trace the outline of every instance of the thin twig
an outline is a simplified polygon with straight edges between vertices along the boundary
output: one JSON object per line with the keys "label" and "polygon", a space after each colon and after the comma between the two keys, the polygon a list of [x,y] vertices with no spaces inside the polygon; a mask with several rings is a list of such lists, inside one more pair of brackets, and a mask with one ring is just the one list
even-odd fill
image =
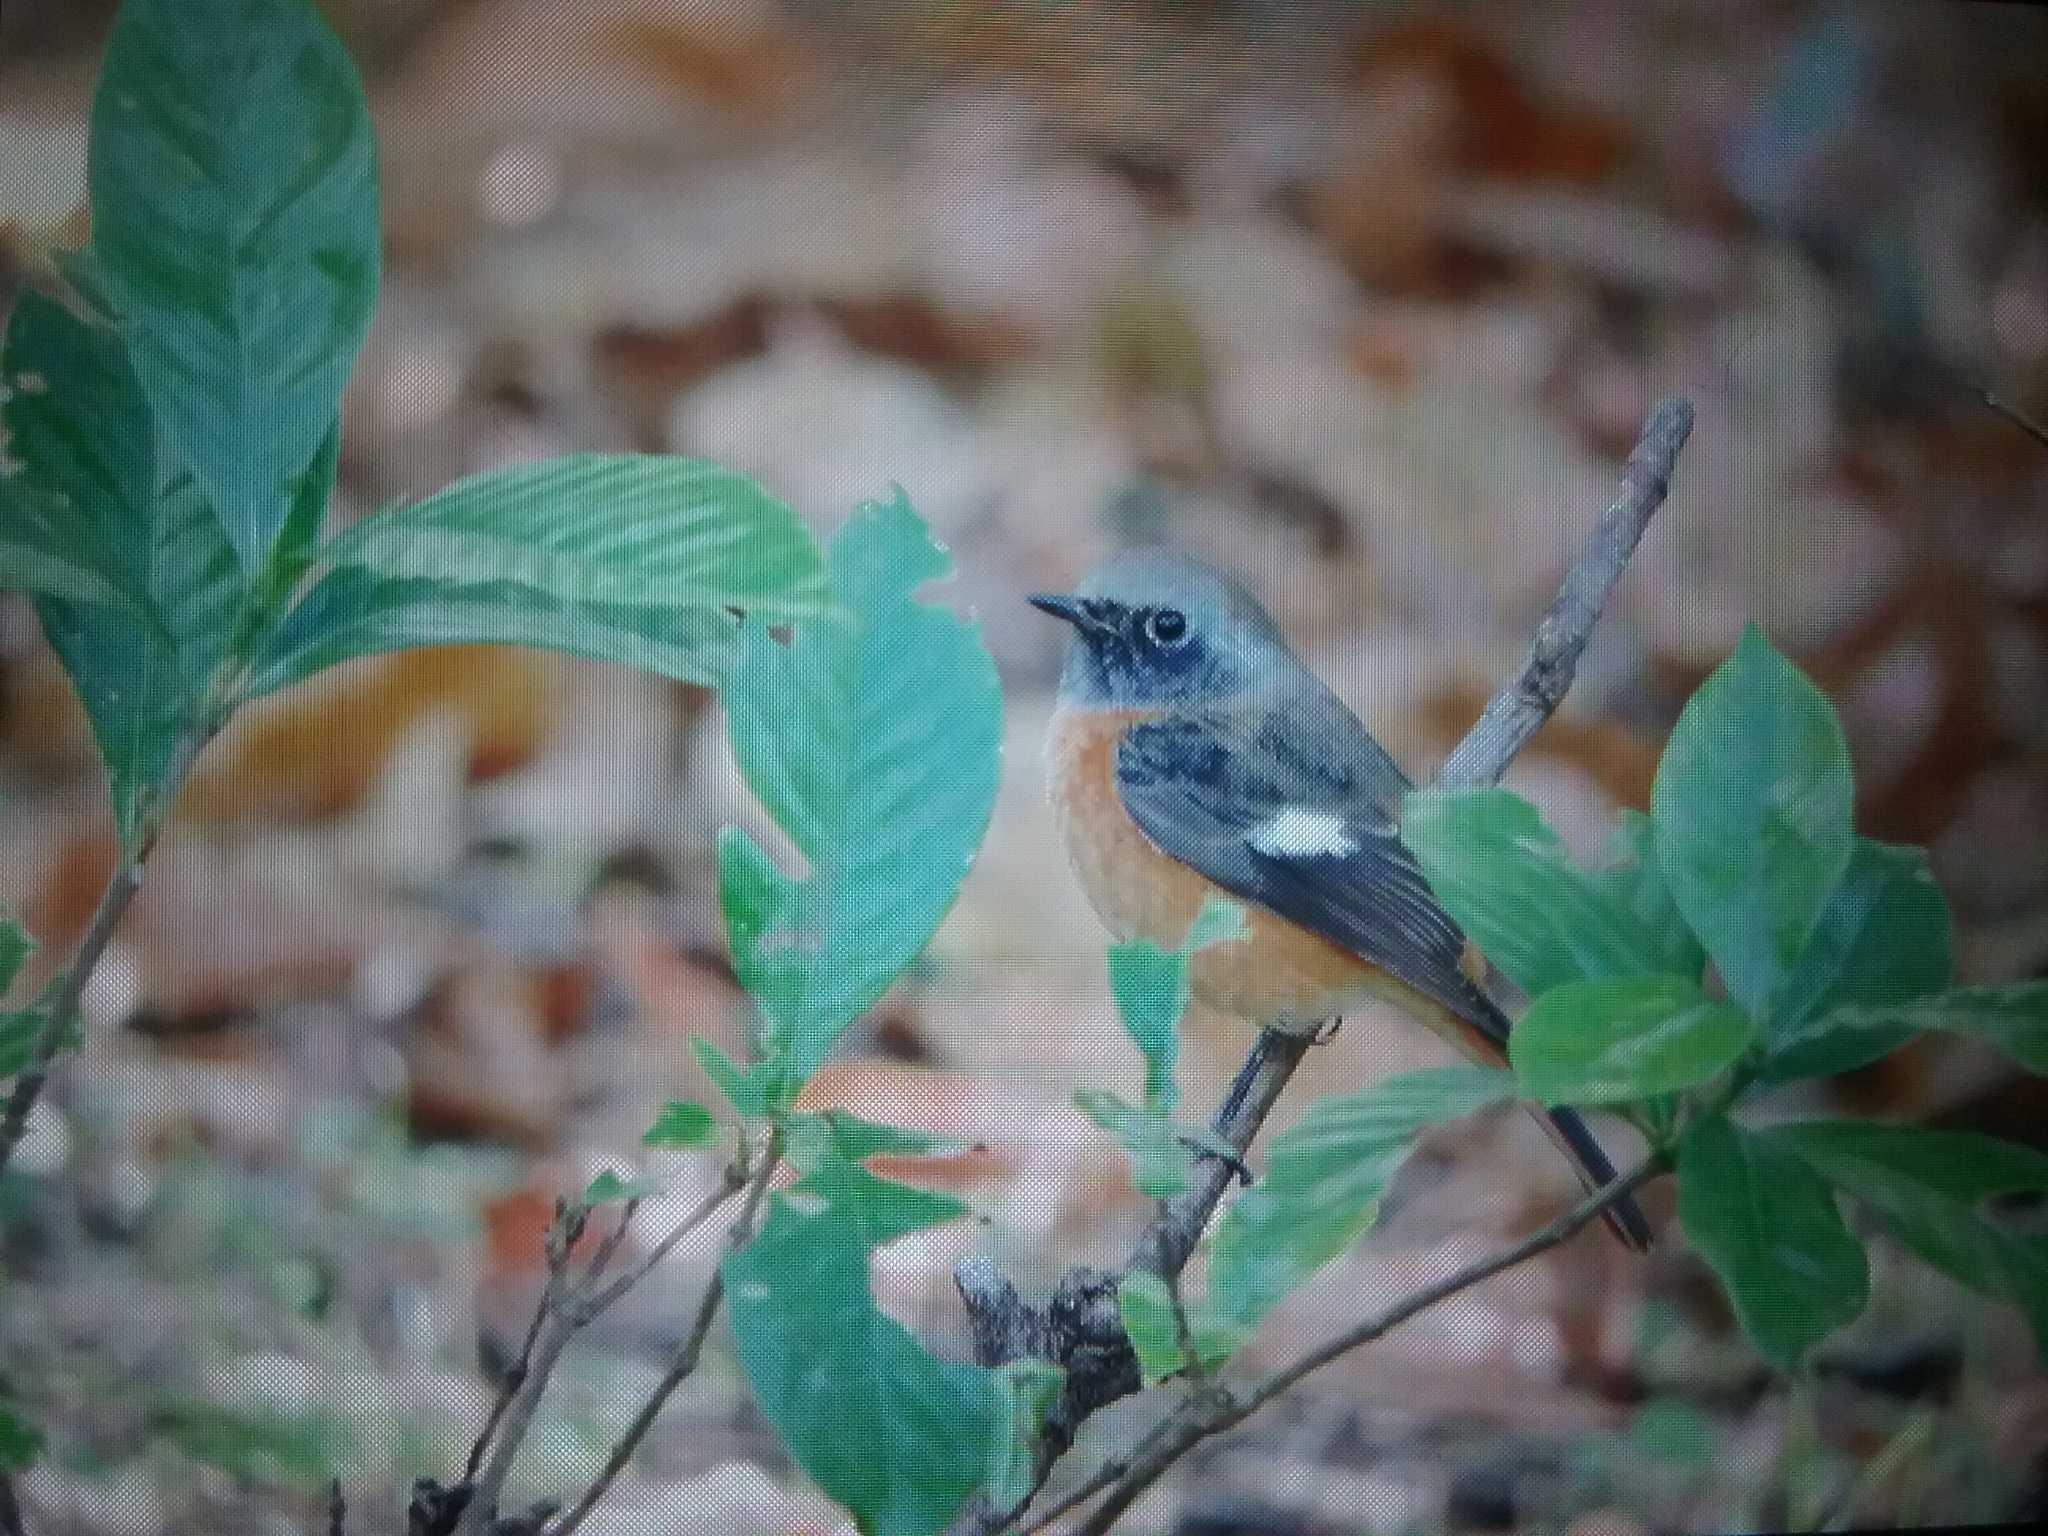
{"label": "thin twig", "polygon": [[[723,1297],[723,1269],[713,1271],[685,1342],[661,1380],[612,1451],[602,1472],[568,1513],[548,1529],[547,1536],[569,1536],[578,1529],[623,1470],[674,1391],[694,1371]],[[747,1243],[781,1155],[781,1132],[779,1126],[771,1132],[759,1166],[747,1186],[744,1204],[727,1237],[726,1254],[735,1253]]]}
{"label": "thin twig", "polygon": [[2048,447],[2048,430],[2025,413],[2002,399],[1987,388],[1979,386],[1978,394],[1985,405],[2033,438],[2044,447]]}
{"label": "thin twig", "polygon": [[17,1077],[0,1122],[0,1172],[4,1170],[26,1129],[28,1117],[46,1082],[49,1068],[78,1005],[85,985],[142,882],[141,859],[124,859],[105,888],[85,935],[41,1023],[27,1065]]}
{"label": "thin twig", "polygon": [[637,1196],[625,1200],[618,1220],[602,1240],[585,1272],[584,1279],[585,1287],[602,1275],[612,1261],[643,1201]]}
{"label": "thin twig", "polygon": [[1452,787],[1496,783],[1532,736],[1558,708],[1574,680],[1577,664],[1597,621],[1650,520],[1667,497],[1673,468],[1693,426],[1693,409],[1685,400],[1669,399],[1654,407],[1639,441],[1624,464],[1621,489],[1539,624],[1521,671],[1489,703],[1481,717],[1439,770],[1438,782]]}
{"label": "thin twig", "polygon": [[[1591,632],[1653,515],[1666,499],[1677,458],[1693,427],[1692,406],[1673,398],[1656,405],[1623,469],[1622,485],[1541,621],[1520,673],[1501,689],[1439,771],[1437,783],[1458,787],[1495,784],[1567,694]],[[990,1366],[1036,1354],[1066,1367],[1066,1382],[1044,1428],[1032,1491],[1017,1508],[997,1512],[984,1497],[971,1504],[958,1529],[982,1536],[1020,1518],[1089,1415],[1142,1387],[1114,1302],[1121,1273],[1070,1270],[1047,1308],[1032,1308],[985,1260],[971,1259],[956,1268],[956,1283],[970,1316],[978,1360]],[[1241,1156],[1248,1148],[1312,1043],[1307,1037],[1262,1030],[1211,1123],[1212,1132]],[[1189,1188],[1171,1201],[1135,1244],[1122,1274],[1143,1268],[1177,1276],[1194,1251],[1231,1182],[1232,1169],[1219,1159],[1202,1158]]]}
{"label": "thin twig", "polygon": [[1207,1369],[1196,1348],[1180,1281],[1181,1266],[1166,1265],[1162,1262],[1160,1273],[1167,1291],[1176,1333],[1176,1343],[1181,1355],[1183,1372],[1190,1381],[1198,1385],[1207,1380]]}
{"label": "thin twig", "polygon": [[327,1536],[345,1536],[347,1512],[347,1507],[339,1477],[331,1479],[327,1509]]}
{"label": "thin twig", "polygon": [[702,1200],[645,1258],[601,1290],[590,1292],[589,1285],[615,1253],[637,1201],[633,1202],[595,1254],[580,1288],[568,1284],[568,1261],[589,1214],[588,1207],[564,1206],[549,1234],[549,1274],[516,1362],[508,1371],[490,1415],[471,1452],[462,1482],[474,1484],[473,1494],[454,1526],[456,1532],[487,1529],[510,1469],[565,1348],[576,1333],[598,1317],[644,1277],[686,1237],[710,1219],[742,1187],[735,1167],[729,1165],[719,1187]]}
{"label": "thin twig", "polygon": [[1132,1503],[1194,1445],[1238,1424],[1319,1369],[1351,1351],[1380,1338],[1416,1314],[1564,1242],[1668,1167],[1665,1154],[1653,1154],[1624,1176],[1598,1190],[1542,1228],[1500,1252],[1448,1274],[1302,1356],[1241,1397],[1213,1387],[1202,1396],[1191,1397],[1178,1425],[1141,1455],[1137,1455],[1074,1536],[1103,1536]]}
{"label": "thin twig", "polygon": [[1105,1462],[1087,1479],[1015,1532],[1015,1536],[1034,1536],[1107,1489],[1126,1473],[1134,1460],[1144,1455],[1173,1430],[1185,1405],[1183,1403],[1159,1420],[1128,1454]]}
{"label": "thin twig", "polygon": [[47,1081],[49,1069],[91,976],[142,881],[143,866],[154,847],[162,821],[191,768],[217,728],[217,722],[190,727],[176,742],[162,772],[156,807],[145,824],[133,856],[124,852],[101,897],[100,902],[43,1018],[25,1065],[17,1077],[0,1120],[0,1172],[4,1172],[26,1129],[29,1116]]}
{"label": "thin twig", "polygon": [[633,1267],[623,1272],[602,1290],[576,1302],[577,1311],[594,1317],[613,1304],[661,1263],[673,1249],[710,1219],[724,1204],[746,1187],[746,1179],[736,1165],[728,1165],[720,1186],[686,1217]]}

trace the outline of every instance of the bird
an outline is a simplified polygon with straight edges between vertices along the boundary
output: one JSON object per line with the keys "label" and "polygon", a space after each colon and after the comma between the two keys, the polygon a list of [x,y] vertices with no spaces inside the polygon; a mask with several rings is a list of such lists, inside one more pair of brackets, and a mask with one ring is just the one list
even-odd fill
{"label": "bird", "polygon": [[[1071,626],[1046,745],[1051,809],[1080,886],[1114,937],[1177,948],[1208,897],[1223,896],[1244,910],[1243,935],[1199,949],[1189,960],[1189,990],[1213,1010],[1291,1034],[1323,1035],[1333,1022],[1371,1000],[1391,1003],[1482,1065],[1505,1064],[1511,1021],[1490,993],[1488,961],[1437,899],[1399,826],[1410,778],[1355,715],[1297,655],[1272,617],[1243,585],[1186,553],[1148,545],[1110,556],[1068,593],[1033,593],[1028,602]],[[1617,1172],[1579,1114],[1563,1108],[1542,1113],[1542,1123],[1589,1191],[1613,1182]],[[1640,1208],[1628,1197],[1602,1211],[1609,1229],[1633,1251],[1646,1251],[1652,1235]]]}

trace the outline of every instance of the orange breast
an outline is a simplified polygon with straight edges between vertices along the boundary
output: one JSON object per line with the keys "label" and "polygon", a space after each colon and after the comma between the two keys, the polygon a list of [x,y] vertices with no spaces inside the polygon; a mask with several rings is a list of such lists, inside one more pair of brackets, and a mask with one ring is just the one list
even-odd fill
{"label": "orange breast", "polygon": [[1062,711],[1052,720],[1048,759],[1051,800],[1075,873],[1095,909],[1117,939],[1143,938],[1167,948],[1180,944],[1206,896],[1220,893],[1245,907],[1247,937],[1206,948],[1194,958],[1189,974],[1194,995],[1218,1011],[1283,1028],[1305,1031],[1372,998],[1391,1001],[1440,1029],[1466,1034],[1436,1005],[1368,962],[1284,917],[1218,889],[1210,880],[1161,851],[1134,822],[1123,805],[1115,780],[1116,748],[1125,730],[1146,716],[1136,711]]}

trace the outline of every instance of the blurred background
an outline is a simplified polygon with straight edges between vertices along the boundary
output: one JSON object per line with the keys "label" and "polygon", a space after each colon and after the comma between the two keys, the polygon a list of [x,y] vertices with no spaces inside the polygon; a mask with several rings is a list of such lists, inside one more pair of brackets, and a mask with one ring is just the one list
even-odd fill
{"label": "blurred background", "polygon": [[[1850,732],[1866,835],[1930,846],[1970,981],[2048,975],[2048,449],[1997,408],[2048,417],[2048,12],[2002,5],[1636,0],[1486,4],[691,3],[687,0],[328,0],[364,71],[381,139],[387,251],[382,303],[347,400],[338,517],[431,491],[459,474],[584,447],[698,454],[755,474],[821,531],[898,481],[959,560],[939,598],[979,617],[1008,689],[1005,781],[986,848],[927,961],[848,1041],[810,1100],[959,1135],[974,1152],[897,1173],[957,1190],[979,1215],[885,1250],[877,1295],[941,1351],[967,1352],[950,1265],[985,1250],[1029,1288],[1077,1260],[1116,1261],[1147,1210],[1070,1090],[1142,1080],[1109,1004],[1098,930],[1053,839],[1038,756],[1062,634],[1021,602],[1131,541],[1174,539],[1240,573],[1410,770],[1424,776],[1513,667],[1655,398],[1683,392],[1699,412],[1672,494],[1606,616],[1570,700],[1509,778],[1592,860],[1619,806],[1644,806],[1659,746],[1685,697],[1754,617],[1831,692]],[[447,649],[359,663],[245,713],[207,756],[87,999],[86,1028],[0,1189],[0,1376],[36,1407],[49,1445],[20,1488],[37,1533],[282,1532],[316,1528],[330,1470],[344,1478],[356,1531],[392,1531],[414,1476],[454,1477],[530,1311],[551,1203],[605,1167],[650,1167],[681,1212],[713,1181],[709,1159],[643,1155],[637,1138],[666,1097],[713,1099],[685,1041],[744,1041],[712,888],[716,828],[758,823],[703,691],[531,652]],[[1573,1535],[2009,1518],[2048,1511],[2048,1385],[2021,1320],[1880,1245],[1872,1306],[1789,1396],[1740,1339],[1712,1282],[1676,1232],[1640,1263],[1590,1237],[1421,1317],[1195,1458],[1130,1516],[1131,1529],[1189,1533],[1568,1529]],[[0,594],[0,899],[45,945],[32,988],[82,931],[114,855],[91,738],[25,600]],[[1247,1364],[1285,1357],[1385,1296],[1543,1223],[1576,1191],[1525,1117],[1507,1114],[1434,1135],[1403,1176],[1383,1229],[1275,1314]],[[793,1471],[718,1342],[588,1532],[826,1532],[839,1518]],[[0,11],[0,305],[43,250],[81,240],[87,110],[107,3],[11,0]],[[586,1483],[680,1335],[713,1256],[714,1228],[587,1334],[557,1379],[509,1492],[561,1497]],[[1786,1104],[2048,1141],[2048,1092],[1989,1052],[1942,1039]],[[1359,1016],[1309,1061],[1280,1111],[1445,1055],[1398,1016]],[[1191,1107],[1210,1103],[1248,1044],[1237,1026],[1195,1015],[1182,1071]],[[1076,1470],[1129,1441],[1152,1409],[1132,1404],[1091,1424]]]}

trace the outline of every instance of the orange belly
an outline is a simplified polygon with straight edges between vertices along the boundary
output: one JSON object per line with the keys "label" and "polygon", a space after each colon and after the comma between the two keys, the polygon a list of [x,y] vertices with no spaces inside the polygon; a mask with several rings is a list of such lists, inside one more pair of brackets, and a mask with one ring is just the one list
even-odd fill
{"label": "orange belly", "polygon": [[1220,891],[1205,877],[1159,850],[1125,811],[1115,780],[1116,747],[1126,729],[1145,714],[1134,711],[1062,711],[1053,718],[1049,743],[1049,785],[1054,813],[1080,884],[1107,927],[1120,940],[1143,938],[1168,949],[1180,944],[1206,896],[1218,892],[1245,908],[1246,937],[1206,947],[1190,963],[1190,985],[1197,998],[1221,1012],[1296,1032],[1308,1031],[1370,999],[1390,1001],[1454,1038],[1469,1034],[1443,1008],[1348,950],[1262,907]]}

